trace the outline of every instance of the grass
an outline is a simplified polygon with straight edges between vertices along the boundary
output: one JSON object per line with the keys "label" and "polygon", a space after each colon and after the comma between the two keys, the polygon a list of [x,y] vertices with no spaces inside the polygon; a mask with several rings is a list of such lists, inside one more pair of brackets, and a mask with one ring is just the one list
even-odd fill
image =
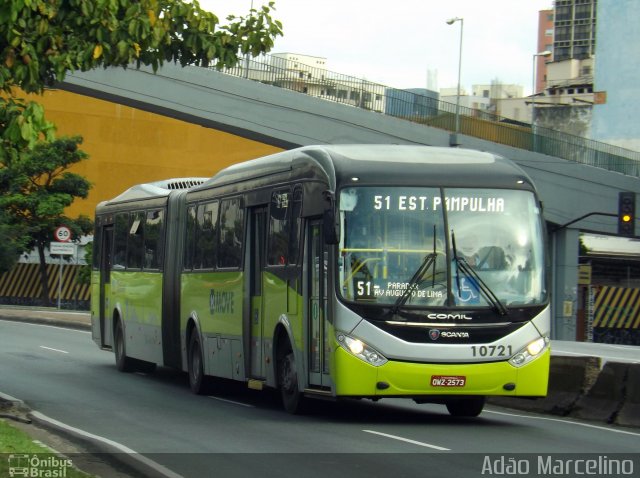
{"label": "grass", "polygon": [[60,455],[44,445],[35,441],[26,433],[13,426],[6,420],[0,418],[0,476],[4,477],[15,476],[32,476],[56,478],[88,478],[92,476],[73,468],[72,460]]}

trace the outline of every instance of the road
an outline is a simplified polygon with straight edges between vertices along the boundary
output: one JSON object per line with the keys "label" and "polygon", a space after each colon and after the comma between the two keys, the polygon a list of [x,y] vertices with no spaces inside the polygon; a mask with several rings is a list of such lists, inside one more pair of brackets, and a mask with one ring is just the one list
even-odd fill
{"label": "road", "polygon": [[308,415],[296,416],[285,414],[274,393],[251,391],[233,382],[219,382],[210,397],[191,395],[185,374],[162,368],[152,375],[120,373],[115,369],[113,355],[97,348],[86,331],[0,320],[0,392],[22,399],[34,410],[70,426],[105,438],[137,452],[182,476],[250,476],[326,476],[329,468],[332,476],[457,476],[491,476],[481,471],[489,464],[487,456],[515,457],[529,462],[532,468],[547,455],[563,460],[578,457],[608,460],[621,454],[632,454],[635,477],[640,471],[640,431],[520,412],[488,406],[479,418],[463,419],[450,417],[443,405],[417,405],[410,401],[390,399],[374,403],[368,401],[318,402]]}

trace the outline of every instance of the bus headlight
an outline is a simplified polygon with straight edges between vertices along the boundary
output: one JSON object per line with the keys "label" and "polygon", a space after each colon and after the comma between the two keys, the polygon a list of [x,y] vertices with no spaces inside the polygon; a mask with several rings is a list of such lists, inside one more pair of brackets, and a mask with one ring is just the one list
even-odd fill
{"label": "bus headlight", "polygon": [[377,367],[385,364],[388,360],[380,353],[360,340],[349,336],[343,333],[337,333],[337,340],[341,347],[349,353],[370,364]]}
{"label": "bus headlight", "polygon": [[525,347],[515,354],[513,356],[509,361],[514,367],[520,367],[528,363],[534,359],[548,347],[549,343],[549,337],[541,337],[526,345]]}

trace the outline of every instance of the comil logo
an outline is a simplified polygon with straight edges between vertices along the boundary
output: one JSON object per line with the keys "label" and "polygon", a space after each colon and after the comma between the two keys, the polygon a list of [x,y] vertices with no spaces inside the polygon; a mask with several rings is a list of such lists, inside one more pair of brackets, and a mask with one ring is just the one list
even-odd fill
{"label": "comil logo", "polygon": [[451,313],[447,314],[448,313],[431,313],[426,316],[431,320],[473,320],[473,318],[463,313],[454,313],[456,314]]}
{"label": "comil logo", "polygon": [[8,458],[9,477],[49,478],[64,478],[68,476],[68,469],[74,467],[71,460],[51,455],[23,454],[10,454]]}

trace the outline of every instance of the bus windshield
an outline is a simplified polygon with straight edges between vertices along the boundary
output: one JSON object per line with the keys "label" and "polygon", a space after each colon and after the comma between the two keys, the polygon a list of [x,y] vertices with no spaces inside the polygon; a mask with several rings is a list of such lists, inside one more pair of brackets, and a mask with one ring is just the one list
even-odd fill
{"label": "bus windshield", "polygon": [[516,306],[540,304],[546,300],[541,213],[532,192],[499,189],[457,188],[453,189],[393,187],[351,187],[340,192],[341,239],[340,244],[339,285],[341,297],[347,301],[395,307],[467,307]]}

